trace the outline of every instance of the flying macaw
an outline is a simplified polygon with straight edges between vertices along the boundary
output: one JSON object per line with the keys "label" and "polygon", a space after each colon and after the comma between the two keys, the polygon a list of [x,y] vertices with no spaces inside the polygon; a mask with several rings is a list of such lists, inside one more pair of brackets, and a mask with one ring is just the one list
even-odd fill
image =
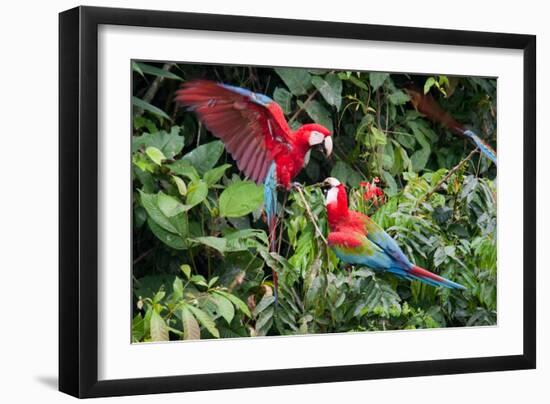
{"label": "flying macaw", "polygon": [[437,275],[410,262],[394,239],[390,237],[387,233],[368,216],[348,209],[348,201],[345,187],[336,178],[330,177],[324,181],[331,187],[327,194],[325,203],[327,211],[330,232],[327,239],[329,245],[341,261],[352,264],[364,265],[376,271],[382,271],[391,273],[399,277],[411,280],[418,280],[434,286],[440,286],[455,289],[465,289],[464,286]]}
{"label": "flying macaw", "polygon": [[410,86],[404,90],[410,95],[411,102],[416,110],[424,115],[433,122],[438,123],[446,127],[452,132],[457,135],[466,137],[472,140],[484,155],[496,164],[497,164],[497,159],[496,152],[473,131],[465,128],[466,127],[454,119],[450,114],[443,110],[434,98],[429,94],[425,94],[415,87],[414,86]]}
{"label": "flying macaw", "polygon": [[[277,185],[290,191],[293,179],[309,160],[309,153],[312,146],[323,144],[327,155],[331,154],[333,145],[330,131],[322,125],[314,124],[306,124],[293,131],[289,126],[279,105],[266,95],[255,93],[247,89],[206,80],[195,80],[183,84],[176,94],[176,101],[196,113],[201,121],[213,135],[222,140],[226,149],[237,163],[238,168],[249,178],[257,183],[264,185],[264,201],[269,232],[270,250],[275,251],[277,216]],[[273,277],[275,297],[277,292],[277,276],[274,271]]]}

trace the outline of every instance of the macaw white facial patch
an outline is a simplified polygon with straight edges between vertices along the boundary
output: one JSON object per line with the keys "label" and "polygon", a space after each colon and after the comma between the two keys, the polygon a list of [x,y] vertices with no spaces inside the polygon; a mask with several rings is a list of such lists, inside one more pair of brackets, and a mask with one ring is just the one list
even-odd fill
{"label": "macaw white facial patch", "polygon": [[312,131],[309,138],[309,145],[311,146],[316,145],[322,143],[325,137],[323,134],[317,131]]}
{"label": "macaw white facial patch", "polygon": [[326,198],[325,205],[328,205],[332,203],[337,201],[338,192],[338,188],[334,187],[328,191]]}

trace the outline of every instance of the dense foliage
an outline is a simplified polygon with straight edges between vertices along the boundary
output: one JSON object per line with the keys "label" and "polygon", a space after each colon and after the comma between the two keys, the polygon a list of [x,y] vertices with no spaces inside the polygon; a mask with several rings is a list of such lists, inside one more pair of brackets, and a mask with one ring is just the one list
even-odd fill
{"label": "dense foliage", "polygon": [[[402,85],[411,80],[435,97],[455,118],[470,125],[484,140],[496,146],[496,83],[495,79],[416,76],[281,68],[133,63],[133,219],[133,342],[186,339],[487,325],[496,324],[496,168],[487,158],[481,158],[471,143],[430,122],[412,107]],[[301,192],[291,191],[285,204],[278,253],[268,253],[262,187],[246,180],[220,142],[201,126],[194,114],[177,107],[173,101],[175,92],[183,81],[201,77],[238,85],[269,95],[280,104],[292,126],[314,121],[334,130],[335,155],[329,160],[314,150],[309,163],[296,180],[305,185]],[[468,287],[466,291],[453,291],[402,280],[361,267],[347,266],[339,262],[320,235],[328,232],[321,181],[331,174],[347,184],[351,208],[367,213],[394,237],[413,262]],[[275,308],[271,270],[279,272],[279,302]],[[377,185],[384,194],[369,192]]]}

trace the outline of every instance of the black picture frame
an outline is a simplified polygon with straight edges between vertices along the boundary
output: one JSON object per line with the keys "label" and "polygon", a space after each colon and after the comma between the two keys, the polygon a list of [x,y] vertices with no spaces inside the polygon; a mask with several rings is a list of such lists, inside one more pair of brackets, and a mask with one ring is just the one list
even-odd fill
{"label": "black picture frame", "polygon": [[[78,7],[59,14],[59,260],[59,390],[77,397],[96,397],[314,383],[524,369],[533,369],[536,365],[536,137],[536,36],[526,35],[312,21],[160,11],[88,7]],[[98,381],[98,150],[98,28],[100,24],[252,33],[430,44],[519,49],[524,54],[523,135],[524,148],[523,229],[523,351],[522,355],[358,365],[291,369]]]}

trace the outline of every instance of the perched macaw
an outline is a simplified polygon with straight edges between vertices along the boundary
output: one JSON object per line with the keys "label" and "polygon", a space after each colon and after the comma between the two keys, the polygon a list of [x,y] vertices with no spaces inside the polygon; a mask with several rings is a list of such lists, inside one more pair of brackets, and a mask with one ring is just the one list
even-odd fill
{"label": "perched macaw", "polygon": [[464,286],[444,278],[411,263],[393,238],[392,238],[368,216],[355,211],[349,210],[346,189],[336,178],[329,177],[324,182],[331,187],[327,194],[325,203],[327,212],[330,231],[327,240],[329,245],[340,260],[347,263],[366,266],[376,271],[385,271],[409,280],[418,280],[434,286],[441,286],[454,289],[465,289]]}
{"label": "perched macaw", "polygon": [[[289,191],[293,179],[306,164],[311,146],[323,144],[327,155],[331,154],[333,145],[330,131],[323,126],[316,124],[306,124],[293,131],[289,126],[279,105],[266,95],[255,93],[247,89],[206,80],[195,80],[183,84],[176,94],[176,101],[194,111],[212,134],[223,141],[226,149],[237,163],[238,168],[249,178],[257,183],[264,185],[264,201],[269,231],[270,247],[271,251],[275,251],[277,215],[277,185]],[[277,276],[273,273],[275,294],[277,290]]]}
{"label": "perched macaw", "polygon": [[452,132],[457,135],[466,137],[472,140],[484,155],[496,164],[497,164],[497,159],[496,152],[476,134],[472,130],[466,129],[464,125],[455,120],[450,114],[443,110],[434,98],[429,94],[425,94],[413,86],[404,89],[409,95],[411,99],[411,102],[417,111],[423,114],[429,119],[446,127]]}

